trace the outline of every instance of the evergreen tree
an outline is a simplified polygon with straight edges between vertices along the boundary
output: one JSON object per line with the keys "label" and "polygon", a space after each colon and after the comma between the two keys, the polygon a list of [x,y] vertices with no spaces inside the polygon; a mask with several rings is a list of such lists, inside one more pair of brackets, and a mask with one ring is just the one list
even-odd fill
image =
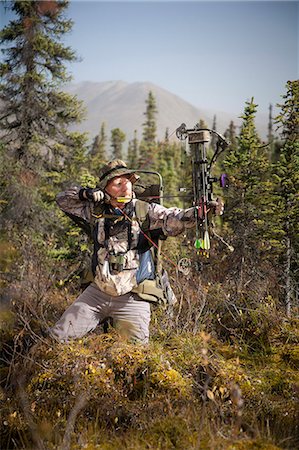
{"label": "evergreen tree", "polygon": [[[213,133],[212,132],[211,139],[211,146],[214,150],[216,144],[217,138],[215,134]],[[214,115],[213,119],[212,130],[217,131],[217,126],[216,115]]]}
{"label": "evergreen tree", "polygon": [[282,98],[286,101],[281,105],[277,105],[281,107],[281,111],[280,115],[276,118],[276,122],[279,122],[282,128],[282,137],[289,143],[293,143],[298,140],[299,130],[299,80],[294,81],[288,81],[286,86],[287,92]]}
{"label": "evergreen tree", "polygon": [[186,167],[183,168],[181,162],[181,149],[179,144],[170,142],[166,140],[162,142],[157,143],[157,152],[155,165],[154,169],[160,173],[163,179],[165,196],[166,196],[164,203],[167,206],[171,206],[175,205],[182,206],[178,198],[179,189],[183,187],[185,188],[186,178]]}
{"label": "evergreen tree", "polygon": [[118,128],[116,128],[111,130],[111,137],[112,157],[115,159],[123,159],[123,144],[126,138],[126,136],[124,132]]}
{"label": "evergreen tree", "polygon": [[273,107],[271,103],[269,106],[269,113],[268,130],[267,139],[269,152],[269,159],[274,163],[275,163],[279,160],[280,156],[280,151],[283,144],[282,143],[274,134],[273,129]]}
{"label": "evergreen tree", "polygon": [[227,193],[225,217],[233,232],[234,240],[233,244],[235,248],[234,261],[238,285],[240,289],[252,274],[256,267],[262,260],[267,247],[265,240],[268,225],[267,221],[269,210],[269,184],[268,180],[269,168],[269,163],[265,146],[262,146],[255,125],[255,118],[257,106],[252,99],[246,106],[242,117],[243,121],[240,134],[237,138],[237,147],[231,147],[224,161],[224,166],[229,176],[230,182],[230,188]]}
{"label": "evergreen tree", "polygon": [[156,101],[153,93],[150,91],[148,95],[148,97],[145,103],[146,103],[146,110],[145,114],[146,118],[145,122],[143,124],[143,139],[146,144],[152,144],[156,139],[157,126],[156,123],[156,116],[157,112]]}
{"label": "evergreen tree", "polygon": [[165,134],[164,141],[168,143],[169,141],[169,128],[167,127],[165,131]]}
{"label": "evergreen tree", "polygon": [[129,167],[132,168],[136,168],[138,165],[138,147],[137,130],[134,130],[134,136],[133,140],[129,142],[128,151],[127,162]]}
{"label": "evergreen tree", "polygon": [[143,138],[140,144],[139,153],[139,166],[143,167],[142,166],[148,163],[154,163],[154,150],[156,143],[156,133],[157,129],[156,120],[156,116],[158,112],[156,105],[156,100],[151,90],[146,101],[146,110],[144,114],[146,116],[146,120],[143,124],[143,132],[142,134]]}
{"label": "evergreen tree", "polygon": [[292,303],[297,295],[298,300],[299,282],[299,200],[299,112],[299,81],[289,81],[286,86],[287,92],[283,97],[285,101],[281,106],[281,113],[275,120],[281,124],[282,130],[283,145],[280,150],[280,157],[278,162],[274,166],[274,172],[273,176],[275,181],[276,207],[274,211],[276,222],[277,237],[282,236],[280,240],[280,252],[283,263],[283,270],[281,274],[285,291],[284,301],[288,316],[291,311]]}
{"label": "evergreen tree", "polygon": [[273,151],[274,153],[274,144],[273,125],[273,117],[272,115],[273,107],[271,103],[269,106],[269,113],[268,128],[267,143],[268,141],[270,159],[272,159]]}
{"label": "evergreen tree", "polygon": [[106,150],[107,137],[106,132],[106,125],[104,121],[101,125],[100,132],[98,135],[96,135],[91,146],[90,155],[90,167],[91,171],[93,171],[97,173],[100,167],[107,161]]}
{"label": "evergreen tree", "polygon": [[4,199],[1,224],[7,229],[13,224],[24,227],[29,226],[33,229],[41,229],[45,221],[50,228],[50,216],[55,217],[53,211],[55,191],[59,183],[74,174],[78,175],[78,170],[85,164],[85,135],[67,130],[70,125],[81,117],[80,103],[73,97],[60,90],[60,85],[69,80],[64,64],[75,59],[73,51],[60,42],[64,34],[71,30],[72,22],[63,16],[68,5],[67,1],[42,2],[20,1],[15,0],[7,4],[17,17],[1,30],[0,39],[3,46],[4,59],[0,66],[1,81],[0,88],[0,123],[3,146],[1,157],[2,169],[14,165],[14,173],[3,170],[3,193]]}
{"label": "evergreen tree", "polygon": [[213,120],[212,129],[216,131],[217,131],[217,124],[216,115],[213,116]]}
{"label": "evergreen tree", "polygon": [[72,151],[81,141],[81,136],[68,132],[67,127],[81,118],[80,104],[74,97],[63,92],[59,88],[60,84],[69,80],[63,63],[74,61],[76,56],[73,51],[61,43],[62,36],[72,28],[72,21],[64,18],[64,12],[68,5],[66,0],[51,2],[15,0],[7,4],[18,17],[1,30],[1,42],[4,46],[3,51],[5,57],[0,66],[0,72],[2,80],[0,87],[1,108],[0,113],[0,126],[2,130],[4,143],[8,144],[6,148],[27,166],[35,169],[43,164],[61,163],[61,157]]}
{"label": "evergreen tree", "polygon": [[237,143],[237,139],[236,126],[233,121],[231,121],[228,128],[224,133],[224,137],[229,141],[231,151],[237,150],[236,149]]}
{"label": "evergreen tree", "polygon": [[[35,336],[31,342],[37,342],[39,332],[32,329],[32,317],[36,324],[47,320],[44,315],[45,311],[41,305],[49,288],[57,281],[57,272],[64,278],[62,265],[63,261],[57,262],[54,258],[67,260],[72,266],[70,272],[75,273],[74,268],[78,261],[76,254],[81,258],[88,248],[86,237],[60,212],[54,200],[59,187],[60,191],[62,181],[69,180],[81,182],[86,159],[85,150],[86,137],[82,134],[68,132],[69,125],[76,121],[80,116],[79,102],[73,97],[63,92],[60,87],[67,79],[64,63],[74,61],[74,53],[61,43],[64,33],[70,30],[72,23],[64,18],[63,14],[67,7],[67,1],[25,1],[7,1],[7,5],[17,16],[1,31],[0,38],[5,57],[0,65],[0,135],[3,143],[0,147],[0,240],[14,250],[15,255],[10,262],[9,269],[10,273],[9,288],[17,300],[8,306],[13,313],[14,321],[20,325],[24,336]],[[52,302],[48,297],[47,306]]]}

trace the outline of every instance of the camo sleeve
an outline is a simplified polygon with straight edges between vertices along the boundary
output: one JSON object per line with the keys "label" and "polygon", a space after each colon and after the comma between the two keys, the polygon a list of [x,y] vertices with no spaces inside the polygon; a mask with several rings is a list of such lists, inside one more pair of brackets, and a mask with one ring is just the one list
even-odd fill
{"label": "camo sleeve", "polygon": [[195,208],[183,209],[177,208],[175,207],[171,208],[167,208],[155,203],[150,204],[149,212],[150,228],[151,230],[161,228],[166,235],[170,236],[174,236],[178,235],[183,232],[186,228],[190,228],[194,226],[196,221],[195,216]]}
{"label": "camo sleeve", "polygon": [[79,197],[79,192],[82,188],[79,186],[75,186],[65,191],[60,193],[56,197],[56,201],[60,209],[64,212],[70,216],[78,217],[82,219],[87,222],[90,222],[91,218],[92,210],[92,203],[88,200],[81,200]]}

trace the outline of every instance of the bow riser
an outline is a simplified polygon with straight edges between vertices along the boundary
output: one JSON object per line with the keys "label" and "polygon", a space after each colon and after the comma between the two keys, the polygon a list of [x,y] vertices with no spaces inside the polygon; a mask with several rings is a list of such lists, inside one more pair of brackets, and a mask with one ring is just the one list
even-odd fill
{"label": "bow riser", "polygon": [[[209,218],[210,203],[213,199],[213,182],[220,181],[220,187],[228,187],[226,174],[222,174],[220,178],[212,177],[210,173],[212,164],[214,163],[219,155],[229,144],[220,134],[213,130],[199,128],[197,124],[193,129],[186,129],[186,125],[182,124],[176,131],[176,135],[180,140],[184,140],[188,139],[192,163],[193,204],[195,208],[196,230],[196,237],[194,245],[198,255],[208,257],[210,249]],[[207,159],[207,151],[213,133],[217,136],[216,149],[210,161]]]}
{"label": "bow riser", "polygon": [[194,246],[199,254],[207,256],[210,249],[209,228],[209,221],[208,217],[209,203],[212,198],[212,185],[210,181],[210,170],[209,163],[207,159],[207,147],[210,141],[210,133],[205,130],[201,131],[196,131],[188,133],[188,143],[189,143],[192,160],[192,173],[194,192],[194,200],[193,204],[196,208],[196,238]]}

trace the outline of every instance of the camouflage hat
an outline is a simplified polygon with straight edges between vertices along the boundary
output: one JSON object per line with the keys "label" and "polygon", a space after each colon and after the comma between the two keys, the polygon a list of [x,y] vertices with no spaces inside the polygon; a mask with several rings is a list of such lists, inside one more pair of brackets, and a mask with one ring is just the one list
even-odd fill
{"label": "camouflage hat", "polygon": [[133,185],[139,178],[139,176],[135,174],[132,170],[128,169],[126,163],[120,159],[116,159],[111,161],[104,165],[100,171],[98,187],[104,190],[110,180],[115,177],[125,175],[131,175],[130,179]]}

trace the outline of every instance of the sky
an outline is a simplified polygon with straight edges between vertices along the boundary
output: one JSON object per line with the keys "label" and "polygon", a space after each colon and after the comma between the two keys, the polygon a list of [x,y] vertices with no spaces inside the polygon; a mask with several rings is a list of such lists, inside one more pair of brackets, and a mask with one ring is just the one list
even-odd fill
{"label": "sky", "polygon": [[[240,114],[244,111],[245,102],[253,97],[259,112],[268,112],[269,103],[281,103],[287,81],[297,79],[299,70],[298,40],[299,16],[299,2],[293,1],[143,1],[93,1],[71,0],[66,15],[75,22],[72,31],[64,38],[64,42],[75,50],[81,61],[68,67],[74,82],[122,80],[128,82],[149,81],[177,95],[198,108],[229,112]],[[2,23],[7,23],[8,19],[2,14]]]}

